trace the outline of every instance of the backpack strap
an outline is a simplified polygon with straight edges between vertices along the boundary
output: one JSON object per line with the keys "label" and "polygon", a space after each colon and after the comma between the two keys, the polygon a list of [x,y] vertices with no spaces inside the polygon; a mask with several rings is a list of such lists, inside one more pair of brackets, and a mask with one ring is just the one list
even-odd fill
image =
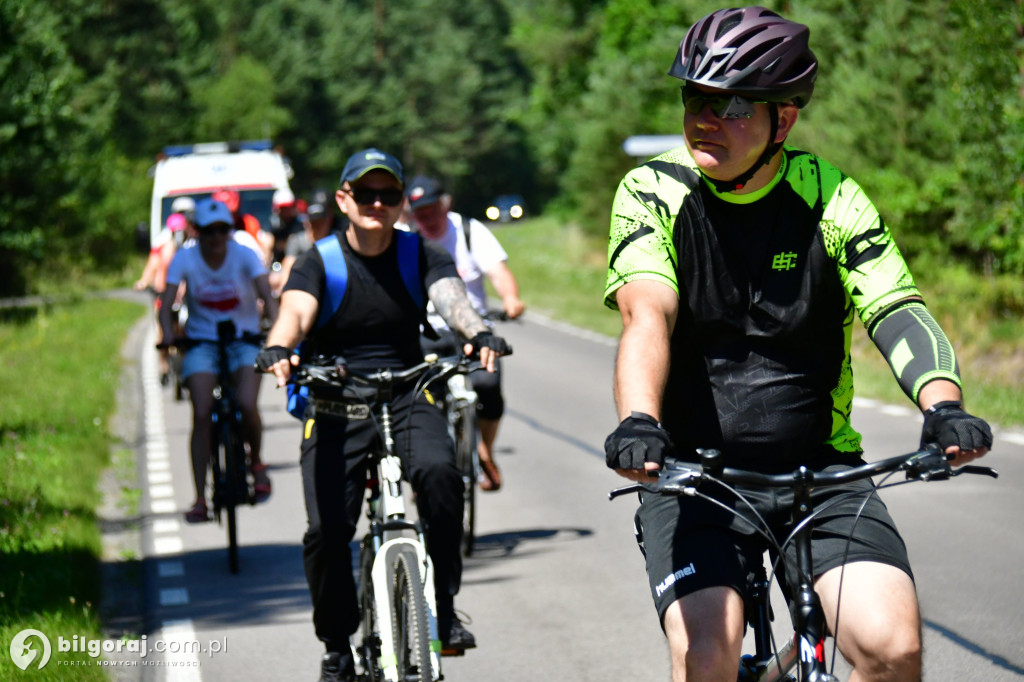
{"label": "backpack strap", "polygon": [[399,268],[404,284],[418,308],[422,308],[424,304],[423,292],[419,274],[419,242],[420,238],[418,234],[396,229],[395,234],[397,241],[397,253]]}
{"label": "backpack strap", "polygon": [[317,241],[315,245],[321,255],[325,269],[326,287],[324,303],[320,308],[316,325],[317,329],[325,325],[339,308],[347,287],[347,267],[338,235],[332,234]]}
{"label": "backpack strap", "polygon": [[459,214],[461,222],[461,228],[464,238],[467,250],[467,251],[472,257],[471,238],[471,227],[470,222],[471,220],[467,215]]}

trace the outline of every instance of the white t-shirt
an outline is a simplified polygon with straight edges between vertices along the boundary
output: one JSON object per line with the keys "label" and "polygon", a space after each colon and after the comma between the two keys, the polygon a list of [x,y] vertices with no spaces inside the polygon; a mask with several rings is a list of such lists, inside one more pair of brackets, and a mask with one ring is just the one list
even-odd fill
{"label": "white t-shirt", "polygon": [[[461,279],[465,282],[468,296],[475,309],[482,314],[486,311],[485,274],[498,264],[507,260],[507,254],[496,238],[484,224],[472,218],[466,218],[456,212],[448,212],[448,229],[442,237],[433,241],[442,245],[452,256]],[[444,329],[448,327],[443,319],[434,310],[432,304],[428,307],[428,320],[435,329]],[[468,223],[471,251],[467,246],[462,224],[467,219]]]}
{"label": "white t-shirt", "polygon": [[217,340],[217,322],[227,319],[233,320],[239,334],[244,332],[255,333],[260,332],[260,313],[254,280],[267,272],[254,251],[228,240],[226,257],[222,265],[216,270],[211,269],[202,258],[200,247],[196,247],[179,250],[169,266],[167,277],[168,286],[176,286],[182,282],[186,283],[185,301],[188,308],[188,318],[186,324],[186,335],[192,339]]}

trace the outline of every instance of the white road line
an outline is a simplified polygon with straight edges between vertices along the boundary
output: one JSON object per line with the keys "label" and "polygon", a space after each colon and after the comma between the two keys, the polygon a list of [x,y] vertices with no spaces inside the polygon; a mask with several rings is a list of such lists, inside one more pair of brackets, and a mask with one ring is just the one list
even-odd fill
{"label": "white road line", "polygon": [[1006,432],[1004,433],[999,433],[996,437],[996,441],[1003,440],[1018,445],[1024,445],[1024,434],[1012,432]]}
{"label": "white road line", "polygon": [[[146,442],[145,449],[149,505],[151,515],[177,513],[169,459],[162,390],[158,377],[157,356],[150,350],[142,355],[142,374],[144,393]],[[201,682],[195,630],[191,620],[165,621],[154,637],[167,644],[165,658],[171,665],[163,669],[167,674],[163,677],[170,682]],[[176,519],[153,519],[151,530],[153,536],[153,555],[179,554],[185,549],[180,535],[181,523]],[[189,593],[185,587],[161,587],[158,593],[159,605],[164,608],[189,604]],[[185,574],[183,561],[160,560],[157,565],[158,577],[162,579],[182,578]],[[155,344],[155,329],[150,325],[145,344],[148,350]]]}
{"label": "white road line", "polygon": [[201,678],[198,655],[195,644],[196,640],[196,635],[192,622],[188,620],[170,620],[162,622],[162,627],[156,638],[162,640],[166,645],[167,652],[165,656],[165,661],[177,663],[165,668],[167,674],[166,679],[170,682],[199,682]]}
{"label": "white road line", "polygon": [[182,525],[175,519],[157,519],[153,521],[152,529],[155,534],[175,533],[180,531]]}
{"label": "white road line", "polygon": [[180,537],[173,536],[171,537],[166,537],[154,538],[153,542],[154,554],[160,555],[177,554],[183,552],[183,543]]}
{"label": "white road line", "polygon": [[158,576],[162,578],[169,577],[179,577],[184,576],[184,564],[180,561],[164,560],[157,563],[157,568]]}
{"label": "white road line", "polygon": [[163,499],[159,500],[151,501],[150,508],[152,514],[171,514],[178,511],[177,506],[173,499]]}
{"label": "white road line", "polygon": [[525,318],[529,321],[536,324],[560,331],[567,334],[603,345],[612,347],[616,347],[618,343],[616,338],[611,337],[578,327],[568,323],[551,319],[546,316],[531,310],[525,313]]}
{"label": "white road line", "polygon": [[155,472],[170,471],[170,463],[167,457],[160,459],[155,459],[149,458],[147,462],[147,469],[150,473]]}
{"label": "white road line", "polygon": [[164,588],[159,590],[159,601],[161,606],[177,606],[186,605],[190,602],[187,588]]}
{"label": "white road line", "polygon": [[919,414],[917,411],[907,407],[895,405],[884,405],[877,409],[882,413],[890,416],[907,417]]}
{"label": "white road line", "polygon": [[174,490],[173,485],[167,484],[162,484],[160,485],[150,485],[150,495],[151,499],[168,498],[174,498]]}

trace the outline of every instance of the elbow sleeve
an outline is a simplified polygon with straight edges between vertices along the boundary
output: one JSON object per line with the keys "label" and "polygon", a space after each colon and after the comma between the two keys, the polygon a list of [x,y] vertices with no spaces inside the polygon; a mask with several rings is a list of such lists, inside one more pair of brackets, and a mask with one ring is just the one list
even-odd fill
{"label": "elbow sleeve", "polygon": [[923,303],[915,302],[897,308],[889,312],[873,326],[870,336],[888,363],[903,390],[916,404],[920,390],[927,383],[935,379],[948,379],[960,386],[959,370],[953,346]]}

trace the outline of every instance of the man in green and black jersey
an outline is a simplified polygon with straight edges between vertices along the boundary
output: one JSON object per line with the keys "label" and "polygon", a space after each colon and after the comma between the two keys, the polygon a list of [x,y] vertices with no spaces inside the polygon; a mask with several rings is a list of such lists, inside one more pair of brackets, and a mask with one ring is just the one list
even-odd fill
{"label": "man in green and black jersey", "polygon": [[[906,393],[925,414],[922,443],[937,443],[960,464],[985,454],[993,442],[989,425],[964,411],[955,351],[928,310],[888,229],[858,184],[823,159],[783,144],[812,93],[818,64],[808,45],[809,29],[760,7],[716,11],[695,24],[684,37],[669,74],[682,80],[685,144],[632,170],[619,185],[611,218],[606,305],[620,310],[623,326],[615,374],[615,397],[621,422],[606,442],[607,465],[635,481],[656,473],[667,454],[693,460],[695,448],[720,448],[728,465],[775,472],[860,464],[861,440],[849,421],[854,393],[849,348],[855,315],[860,318]],[[761,560],[762,548],[714,514],[701,499],[645,495],[637,514],[652,592],[672,652],[673,680],[734,680],[743,634],[743,596],[750,565]],[[883,504],[874,495],[854,525],[862,501],[837,506],[814,526],[815,579],[830,628],[835,628],[841,569],[844,597],[838,644],[860,680],[913,680],[921,677],[920,615],[905,546]]]}

